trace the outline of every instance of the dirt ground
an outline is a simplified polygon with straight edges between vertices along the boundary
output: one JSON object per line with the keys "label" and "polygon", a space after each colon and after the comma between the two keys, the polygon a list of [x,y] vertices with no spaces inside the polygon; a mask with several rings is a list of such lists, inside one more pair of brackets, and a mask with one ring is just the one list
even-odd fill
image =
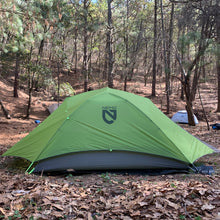
{"label": "dirt ground", "polygon": [[[26,175],[24,172],[27,164],[23,161],[7,157],[0,157],[0,219],[220,219],[220,158],[218,153],[211,155],[207,155],[199,160],[206,165],[213,166],[215,173],[211,176],[207,176],[199,174],[179,174],[155,176],[151,176],[139,174],[121,173],[117,174],[108,172],[79,175],[72,174],[55,176],[50,176]],[[19,98],[13,98],[13,87],[8,81],[0,81],[0,97],[3,103],[11,115],[11,119],[5,119],[1,110],[0,113],[0,155],[10,147],[24,137],[32,130],[36,127],[35,120],[43,121],[49,114],[46,107],[55,102],[41,93],[34,95],[32,103],[31,115],[29,120],[24,118],[28,97],[26,93],[19,90]],[[186,125],[180,125],[186,130],[197,137],[220,150],[220,136],[218,131],[212,129],[208,130],[200,100],[198,94],[194,103],[195,113],[200,123],[194,127]],[[217,105],[217,97],[216,82],[212,83],[202,83],[200,86],[202,101],[210,125],[220,121],[220,114],[215,112]],[[166,107],[164,89],[165,84],[161,83],[157,85],[157,96],[153,98],[150,97],[151,89],[150,83],[146,87],[142,84],[138,82],[128,84],[128,91],[140,95],[151,98],[152,102],[165,113]],[[173,82],[173,93],[171,96],[171,111],[168,116],[170,117],[176,112],[184,109],[185,103],[179,100],[180,92],[180,88],[177,82]],[[122,89],[123,85],[118,82],[115,82],[117,88]],[[92,85],[95,89],[99,85]],[[77,93],[82,92],[78,88]]]}

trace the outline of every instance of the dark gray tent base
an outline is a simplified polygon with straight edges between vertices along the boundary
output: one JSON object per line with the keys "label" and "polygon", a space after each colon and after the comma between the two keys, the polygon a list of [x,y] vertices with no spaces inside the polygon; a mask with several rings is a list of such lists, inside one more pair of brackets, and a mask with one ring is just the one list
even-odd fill
{"label": "dark gray tent base", "polygon": [[81,171],[86,170],[84,171],[99,170],[112,170],[135,169],[187,169],[188,165],[181,161],[175,160],[175,159],[152,155],[140,153],[124,151],[92,151],[88,152],[82,152],[70,154],[63,155],[56,157],[49,158],[45,160],[39,161],[35,168],[34,172],[41,172],[64,171],[70,169],[77,171]]}

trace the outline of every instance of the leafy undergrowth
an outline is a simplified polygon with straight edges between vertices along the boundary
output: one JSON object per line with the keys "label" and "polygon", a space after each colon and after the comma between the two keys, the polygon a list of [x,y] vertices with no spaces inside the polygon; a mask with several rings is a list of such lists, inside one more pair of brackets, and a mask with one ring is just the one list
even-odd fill
{"label": "leafy undergrowth", "polygon": [[25,173],[14,169],[6,171],[0,170],[0,215],[1,219],[95,219],[125,219],[123,220],[135,219],[218,219],[220,214],[220,176],[216,174],[209,176],[198,174],[183,174],[152,176],[140,174],[118,173],[107,172],[99,173],[93,173],[80,175],[68,174],[56,176],[43,176]]}

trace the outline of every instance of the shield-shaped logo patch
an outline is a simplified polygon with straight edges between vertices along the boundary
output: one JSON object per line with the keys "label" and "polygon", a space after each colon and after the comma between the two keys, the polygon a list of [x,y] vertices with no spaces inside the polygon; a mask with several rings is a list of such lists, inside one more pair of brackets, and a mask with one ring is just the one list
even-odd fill
{"label": "shield-shaped logo patch", "polygon": [[117,118],[117,110],[116,106],[105,106],[103,107],[102,108],[102,117],[104,121],[108,124],[113,124]]}

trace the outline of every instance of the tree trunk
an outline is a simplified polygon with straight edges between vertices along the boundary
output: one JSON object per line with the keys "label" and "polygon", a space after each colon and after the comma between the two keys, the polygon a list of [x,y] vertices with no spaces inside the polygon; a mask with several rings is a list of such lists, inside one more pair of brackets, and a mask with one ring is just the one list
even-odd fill
{"label": "tree trunk", "polygon": [[78,35],[77,28],[75,29],[74,42],[73,51],[72,55],[71,62],[74,63],[74,70],[76,74],[77,70],[77,63],[78,65],[77,61],[78,63],[77,58],[78,60],[77,53],[77,43]]}
{"label": "tree trunk", "polygon": [[16,53],[16,63],[15,67],[14,76],[15,77],[14,80],[14,97],[16,98],[20,97],[18,95],[19,79],[19,71],[20,61],[20,57],[18,53]]}
{"label": "tree trunk", "polygon": [[57,99],[58,105],[59,107],[60,97],[60,65],[58,61],[57,64],[57,71],[58,69],[57,78],[57,82],[58,86],[57,91]]}
{"label": "tree trunk", "polygon": [[88,90],[88,57],[87,53],[88,41],[88,1],[86,0],[84,0],[84,23],[83,36],[84,34],[83,43],[83,66],[82,70],[84,78],[84,92],[87,92]]}
{"label": "tree trunk", "polygon": [[[106,37],[106,41],[105,52],[104,63],[102,75],[103,75],[103,80],[107,80],[107,76],[108,66],[108,41]],[[107,38],[107,35],[106,36]]]}
{"label": "tree trunk", "polygon": [[127,27],[128,23],[129,11],[129,0],[126,0],[126,19],[124,21],[124,27],[126,31],[125,32],[124,38],[125,48],[125,65],[124,80],[124,91],[127,91],[127,87],[128,71],[128,48],[129,50],[128,45],[128,32]]}
{"label": "tree trunk", "polygon": [[151,95],[154,96],[156,95],[156,76],[157,72],[156,70],[157,54],[156,50],[157,44],[157,6],[158,8],[157,4],[158,4],[157,0],[155,0],[154,11],[154,38],[153,55],[153,68],[152,73],[153,71],[152,76],[152,91]]}
{"label": "tree trunk", "polygon": [[145,54],[143,63],[144,73],[144,86],[146,86],[147,82],[148,71],[147,70],[147,65],[148,51],[148,40],[145,40]]}
{"label": "tree trunk", "polygon": [[31,76],[31,72],[29,68],[28,73],[29,73],[28,88],[28,96],[29,94],[28,103],[26,117],[28,119],[29,119],[31,108],[32,96],[32,92],[34,83],[34,79],[35,73],[32,73],[33,75]]}
{"label": "tree trunk", "polygon": [[192,89],[191,94],[193,102],[194,101],[196,96],[196,93],[198,86],[200,76],[201,70],[199,67],[199,63],[197,63],[195,67],[193,80],[192,83]]}
{"label": "tree trunk", "polygon": [[114,84],[113,86],[113,59],[112,42],[112,28],[113,30],[112,23],[112,15],[111,6],[112,0],[107,0],[108,6],[108,25],[107,29],[108,27],[107,34],[107,43],[108,47],[107,45],[108,53],[108,86],[109,88],[113,88]]}
{"label": "tree trunk", "polygon": [[[184,100],[184,87],[182,83],[181,84],[181,92],[180,99],[183,100]],[[181,58],[179,59],[183,60],[184,58],[184,52],[182,47],[184,46],[182,44],[181,47],[182,48],[181,51]],[[184,80],[184,75],[182,72],[181,77],[181,82],[185,81]],[[182,32],[182,36],[186,35],[185,34],[185,28],[183,28]],[[180,73],[182,68],[180,65],[179,69],[180,67]],[[181,32],[181,30],[178,31]],[[179,40],[179,35],[178,38]]]}
{"label": "tree trunk", "polygon": [[28,94],[29,96],[27,109],[26,118],[29,119],[31,107],[32,97],[32,93],[33,85],[32,87],[30,83],[30,89],[29,87]]}
{"label": "tree trunk", "polygon": [[217,57],[216,66],[217,71],[218,85],[218,97],[217,112],[220,112],[220,10],[219,12],[220,8],[220,0],[217,0],[216,3],[216,17],[215,15],[216,21],[215,20],[216,25],[217,35],[216,39],[217,43],[217,52],[216,59]]}
{"label": "tree trunk", "polygon": [[170,110],[170,59],[171,49],[173,30],[173,20],[174,8],[174,4],[172,3],[171,15],[170,20],[170,25],[169,42],[167,46],[167,43],[165,31],[164,24],[163,8],[163,4],[162,0],[160,0],[161,16],[162,33],[163,39],[163,52],[164,64],[166,83],[166,90],[167,108],[167,114],[169,114]]}
{"label": "tree trunk", "polygon": [[188,124],[192,126],[195,126],[194,116],[193,115],[192,102],[191,98],[190,83],[190,78],[188,74],[185,78],[184,87],[184,91],[186,99],[186,109],[188,117]]}
{"label": "tree trunk", "polygon": [[[31,77],[31,72],[30,67],[27,68],[28,76],[28,93],[29,97],[28,100],[28,104],[26,114],[26,118],[29,119],[31,107],[32,95],[33,86],[34,82],[34,72],[32,76]],[[28,64],[30,63],[32,55],[33,48],[31,46],[30,53],[28,60]]]}
{"label": "tree trunk", "polygon": [[[167,81],[168,85],[167,83],[168,98],[170,97],[168,96],[172,93],[171,88],[170,82],[171,66],[171,54],[172,50],[173,36],[173,28],[174,12],[174,3],[172,3],[171,10],[169,30],[169,36],[167,52],[167,63],[168,71],[167,75],[168,81],[167,79],[168,83]],[[169,98],[167,101],[169,102]]]}
{"label": "tree trunk", "polygon": [[43,53],[44,43],[44,39],[42,39],[40,44],[38,52],[38,56],[42,57]]}
{"label": "tree trunk", "polygon": [[135,65],[137,60],[139,49],[140,49],[143,36],[142,37],[143,33],[143,21],[141,18],[140,24],[139,31],[136,42],[137,42],[135,46],[135,48],[130,59],[131,59],[131,62],[128,67],[129,67],[128,74],[129,72],[128,77],[128,81],[131,81],[133,77],[134,73]]}
{"label": "tree trunk", "polygon": [[[198,60],[195,65],[195,69],[194,74],[192,88],[191,97],[192,95],[192,100],[195,100],[196,93],[198,86],[199,81],[201,72],[200,64],[201,62],[201,58],[204,57],[204,54],[200,55],[202,56],[199,56]],[[201,37],[198,48],[198,52],[199,54],[201,50],[202,52],[202,48],[204,48],[206,44],[205,41],[206,40],[205,33],[206,33],[210,30],[207,29],[211,27],[207,24],[209,24],[209,20],[203,18],[202,23],[201,33]]]}

